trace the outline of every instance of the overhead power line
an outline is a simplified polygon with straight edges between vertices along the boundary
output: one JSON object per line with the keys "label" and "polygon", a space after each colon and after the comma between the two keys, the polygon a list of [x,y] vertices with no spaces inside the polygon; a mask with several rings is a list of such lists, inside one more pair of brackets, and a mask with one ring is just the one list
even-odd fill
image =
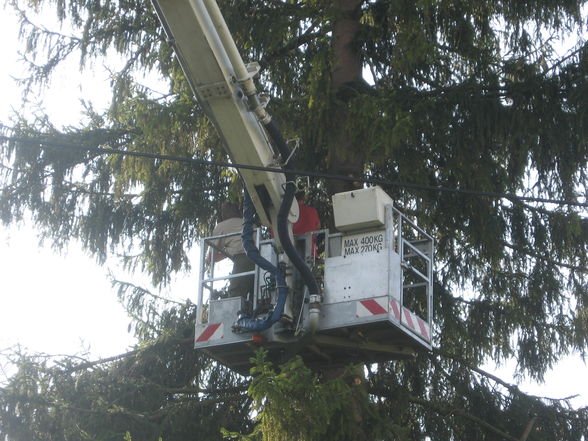
{"label": "overhead power line", "polygon": [[[397,187],[409,189],[440,192],[493,198],[498,199],[507,199],[513,201],[542,203],[583,207],[588,207],[588,202],[584,202],[527,196],[523,196],[504,193],[435,186],[393,181],[377,178],[355,177],[328,173],[289,169],[288,173],[299,176],[311,177],[330,180],[335,180]],[[33,138],[0,135],[0,140],[37,144],[39,148],[46,146],[68,149],[80,150],[102,154],[112,154],[185,163],[188,164],[251,170],[275,173],[284,173],[283,169],[276,167],[268,167],[234,163],[225,161],[209,160],[144,152],[131,151],[115,148],[93,147],[63,143]]]}

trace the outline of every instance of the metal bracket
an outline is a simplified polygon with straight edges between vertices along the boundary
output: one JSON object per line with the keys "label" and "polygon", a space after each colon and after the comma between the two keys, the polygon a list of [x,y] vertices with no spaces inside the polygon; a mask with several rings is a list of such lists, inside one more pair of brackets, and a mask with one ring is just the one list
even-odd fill
{"label": "metal bracket", "polygon": [[245,65],[248,73],[248,78],[253,78],[258,75],[261,69],[260,63],[256,62],[251,62]]}
{"label": "metal bracket", "polygon": [[281,186],[285,193],[288,185],[292,185],[296,187],[296,182],[294,181],[285,181]]}
{"label": "metal bracket", "polygon": [[203,99],[208,100],[223,98],[228,98],[232,96],[232,92],[225,82],[219,82],[215,83],[207,84],[197,87],[196,89],[198,93]]}
{"label": "metal bracket", "polygon": [[286,141],[287,144],[291,143],[293,141],[295,144],[290,154],[286,160],[283,165],[287,165],[293,156],[300,145],[300,138],[294,138]]}
{"label": "metal bracket", "polygon": [[259,103],[262,108],[265,108],[268,104],[270,100],[270,99],[269,95],[265,94],[258,94]]}
{"label": "metal bracket", "polygon": [[309,296],[309,303],[322,303],[322,296],[319,294],[314,294]]}

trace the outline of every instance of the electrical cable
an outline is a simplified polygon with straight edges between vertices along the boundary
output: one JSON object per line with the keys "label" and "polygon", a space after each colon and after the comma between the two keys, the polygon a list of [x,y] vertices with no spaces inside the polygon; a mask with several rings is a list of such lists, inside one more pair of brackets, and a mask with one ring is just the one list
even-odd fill
{"label": "electrical cable", "polygon": [[[462,189],[409,183],[375,178],[353,177],[342,175],[292,169],[288,169],[288,173],[299,176],[311,177],[330,180],[335,180],[396,187],[416,190],[431,191],[493,198],[498,199],[507,199],[513,202],[530,202],[574,206],[588,208],[588,202],[584,202],[527,196],[514,195],[505,193]],[[284,173],[284,168],[257,166],[219,161],[143,152],[134,152],[121,149],[98,147],[90,147],[22,137],[15,137],[0,135],[0,141],[10,141],[37,144],[39,148],[46,146],[61,148],[66,148],[102,154],[115,154],[199,165],[219,167],[227,167],[275,173]]]}

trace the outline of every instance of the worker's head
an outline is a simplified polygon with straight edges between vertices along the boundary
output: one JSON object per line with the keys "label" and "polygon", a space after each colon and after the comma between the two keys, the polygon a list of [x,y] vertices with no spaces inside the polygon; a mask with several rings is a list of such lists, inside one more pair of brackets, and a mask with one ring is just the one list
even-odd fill
{"label": "worker's head", "polygon": [[221,207],[221,216],[222,220],[225,220],[230,218],[241,217],[241,213],[236,203],[230,202],[224,202]]}
{"label": "worker's head", "polygon": [[295,193],[295,198],[296,196],[297,201],[304,201],[305,196],[305,192],[304,190],[300,190]]}

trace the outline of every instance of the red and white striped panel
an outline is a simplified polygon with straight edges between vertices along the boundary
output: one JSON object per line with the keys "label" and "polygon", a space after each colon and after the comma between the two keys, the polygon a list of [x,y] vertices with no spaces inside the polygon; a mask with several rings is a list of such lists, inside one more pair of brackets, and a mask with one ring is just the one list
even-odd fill
{"label": "red and white striped panel", "polygon": [[216,323],[214,324],[206,324],[198,325],[196,329],[196,333],[195,338],[196,343],[206,342],[207,341],[221,339],[224,337],[224,331],[222,323]]}
{"label": "red and white striped panel", "polygon": [[387,306],[387,297],[380,297],[371,299],[363,300],[356,302],[357,307],[356,312],[356,317],[365,317],[383,314],[387,314],[388,311]]}
{"label": "red and white striped panel", "polygon": [[390,309],[392,314],[397,321],[401,321],[401,308],[400,304],[398,300],[394,298],[390,301]]}
{"label": "red and white striped panel", "polygon": [[422,338],[427,341],[431,341],[429,324],[422,319],[407,308],[402,307],[402,313],[403,317],[402,323],[411,330]]}
{"label": "red and white striped panel", "polygon": [[388,303],[388,297],[381,297],[379,298],[369,299],[356,302],[357,308],[356,313],[356,317],[366,317],[388,313],[388,305],[391,314],[394,318],[426,341],[431,341],[429,324],[417,315],[405,307],[402,307],[397,299],[392,298]]}

